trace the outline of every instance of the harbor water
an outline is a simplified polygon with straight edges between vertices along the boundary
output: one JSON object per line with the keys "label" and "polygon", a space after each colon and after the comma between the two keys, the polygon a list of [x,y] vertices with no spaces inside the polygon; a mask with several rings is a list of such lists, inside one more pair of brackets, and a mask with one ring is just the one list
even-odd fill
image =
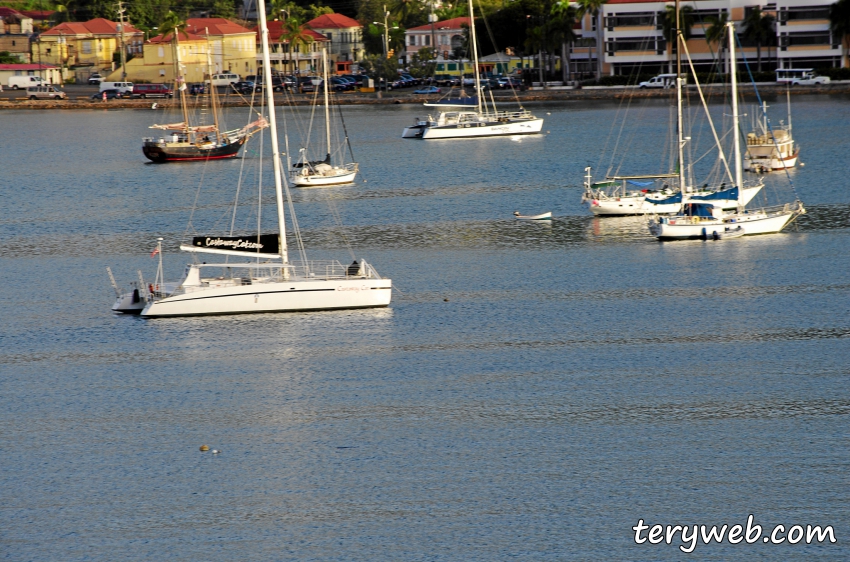
{"label": "harbor water", "polygon": [[[147,320],[113,314],[107,265],[125,287],[141,273],[152,281],[158,259],[149,256],[161,236],[166,278],[177,279],[188,258],[176,249],[186,235],[228,224],[236,185],[253,186],[262,146],[255,137],[237,160],[161,165],[145,163],[140,140],[163,114],[152,110],[6,111],[0,116],[3,215],[0,219],[0,342],[0,558],[7,560],[673,560],[847,560],[850,532],[848,434],[850,427],[850,190],[847,171],[849,104],[845,97],[799,96],[793,101],[794,136],[802,146],[802,168],[767,178],[769,197],[790,202],[795,189],[809,211],[781,234],[725,240],[659,243],[648,234],[644,217],[593,218],[580,201],[585,166],[600,177],[613,166],[612,149],[628,153],[623,174],[656,159],[669,129],[669,104],[645,99],[629,109],[644,125],[631,138],[614,126],[624,111],[621,101],[563,102],[529,107],[546,120],[540,136],[441,142],[401,140],[402,128],[428,112],[419,105],[346,107],[345,122],[361,172],[354,186],[294,191],[293,200],[310,258],[366,259],[397,288],[387,309]],[[673,543],[636,543],[634,525],[745,525],[749,515],[767,530],[777,525],[832,525],[837,542],[785,544],[700,544],[688,555]],[[514,221],[512,212],[553,212],[552,225]],[[288,120],[293,136],[305,134],[307,107]],[[251,117],[237,107],[226,114],[230,127],[242,125]],[[240,217],[237,230],[250,233],[257,212]],[[262,200],[273,201],[271,177],[265,173]],[[274,210],[266,205],[261,221],[269,226]]]}

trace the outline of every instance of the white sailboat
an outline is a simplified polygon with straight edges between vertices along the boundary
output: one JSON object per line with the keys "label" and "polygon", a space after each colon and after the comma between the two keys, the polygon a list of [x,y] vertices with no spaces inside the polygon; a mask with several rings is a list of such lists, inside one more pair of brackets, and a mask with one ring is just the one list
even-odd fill
{"label": "white sailboat", "polygon": [[[326,159],[319,161],[308,161],[306,148],[301,149],[298,162],[290,170],[290,180],[296,187],[309,187],[313,186],[320,187],[347,184],[354,181],[359,168],[356,162],[332,164],[332,158],[329,93],[330,87],[327,53],[325,48],[322,52],[323,74],[324,108],[325,130],[327,152]],[[344,155],[344,147],[340,147],[340,153],[338,158],[343,159]]]}
{"label": "white sailboat", "polygon": [[[735,212],[727,213],[709,203],[692,201],[685,195],[682,211],[675,216],[659,217],[650,220],[649,227],[651,234],[661,240],[704,239],[711,238],[716,239],[779,232],[794,218],[806,212],[799,199],[793,203],[771,208],[748,210],[741,204]],[[736,60],[735,37],[733,23],[729,21],[727,28],[731,66],[732,110],[736,184],[743,185],[743,170],[739,134],[739,118],[737,94]],[[683,43],[679,31],[679,42]]]}
{"label": "white sailboat", "polygon": [[[116,312],[139,313],[144,317],[157,317],[367,308],[389,306],[393,282],[380,276],[371,265],[361,260],[346,266],[337,261],[308,261],[295,219],[292,223],[302,258],[301,262],[289,262],[284,219],[284,190],[289,191],[283,175],[277,133],[273,91],[270,87],[266,92],[268,106],[279,233],[242,236],[195,236],[191,245],[181,245],[183,251],[223,256],[229,259],[219,263],[189,263],[180,281],[169,284],[162,281],[161,238],[155,251],[161,257],[155,281],[146,286],[140,275],[137,299],[132,292],[120,295],[113,308]],[[267,23],[264,2],[259,2],[258,9],[263,55],[263,68],[266,84],[272,83]],[[243,257],[243,262],[230,262],[229,257]]]}
{"label": "white sailboat", "polygon": [[[482,103],[482,94],[478,61],[478,54],[472,0],[468,0],[468,8],[470,16],[470,26],[476,105],[474,110],[468,108],[467,104],[462,104],[463,110],[439,112],[437,119],[430,116],[424,120],[417,119],[415,124],[404,129],[402,138],[421,139],[425,140],[522,135],[541,133],[544,119],[535,117],[532,113],[521,107],[515,111],[498,111],[491,93],[491,108]],[[446,104],[426,104],[426,106],[446,107]]]}
{"label": "white sailboat", "polygon": [[[719,160],[725,173],[726,180],[712,186],[706,184],[699,186],[687,181],[684,148],[691,138],[684,136],[683,99],[683,88],[685,77],[681,70],[681,53],[688,50],[684,44],[678,49],[676,58],[677,72],[676,85],[677,115],[676,119],[677,169],[674,173],[662,173],[639,175],[621,175],[607,176],[604,181],[593,182],[590,166],[585,169],[583,201],[595,216],[618,216],[647,214],[656,215],[676,214],[682,210],[683,200],[711,204],[714,209],[733,210],[750,202],[764,187],[760,180],[745,184],[734,179],[725,157],[720,141],[713,127],[713,123],[703,98],[706,117],[712,130]],[[675,8],[678,14],[678,1]],[[695,80],[698,89],[700,84]],[[702,99],[702,91],[698,90]]]}
{"label": "white sailboat", "polygon": [[744,170],[759,172],[767,172],[789,168],[796,166],[799,155],[799,146],[795,142],[792,135],[790,101],[790,92],[786,92],[788,112],[787,125],[781,121],[778,128],[771,128],[767,116],[767,104],[763,102],[761,109],[761,119],[756,120],[753,130],[747,134],[747,148],[744,158]]}

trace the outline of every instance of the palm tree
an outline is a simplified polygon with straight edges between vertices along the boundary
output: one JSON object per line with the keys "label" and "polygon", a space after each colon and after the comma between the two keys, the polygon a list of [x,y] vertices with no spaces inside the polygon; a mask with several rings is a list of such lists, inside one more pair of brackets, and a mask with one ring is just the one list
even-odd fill
{"label": "palm tree", "polygon": [[55,5],[55,18],[57,23],[71,20],[71,14],[74,10],[75,0],[56,0]]}
{"label": "palm tree", "polygon": [[772,37],[775,37],[774,24],[775,18],[768,14],[764,14],[759,7],[753,7],[744,20],[744,37],[756,43],[757,51],[757,71],[762,72],[761,57],[761,45],[768,44]]}
{"label": "palm tree", "polygon": [[179,36],[182,32],[184,36],[187,25],[185,20],[181,19],[179,15],[172,11],[168,11],[159,27],[162,37],[165,38],[170,34],[173,54],[173,58],[175,62],[175,81],[178,82],[177,87],[185,89],[185,84],[179,83],[182,78],[180,75],[181,70],[178,60],[178,51]]}
{"label": "palm tree", "polygon": [[848,60],[848,50],[850,50],[850,0],[839,0],[830,6],[830,11],[829,15],[830,23],[830,29],[834,37],[841,39],[842,47],[842,67],[846,67],[850,66],[850,60]]}
{"label": "palm tree", "polygon": [[552,22],[555,31],[559,37],[561,44],[561,55],[562,79],[565,84],[570,80],[570,52],[573,44],[577,37],[574,28],[577,18],[577,10],[566,1],[560,1],[552,6],[551,14],[554,18]]}
{"label": "palm tree", "polygon": [[302,24],[297,18],[291,17],[284,22],[282,37],[285,41],[289,43],[290,49],[290,61],[293,60],[295,52],[300,52],[300,47],[306,47],[312,44],[314,37],[309,33],[306,24]]}
{"label": "palm tree", "polygon": [[406,27],[410,27],[411,19],[416,16],[424,13],[424,8],[422,4],[416,0],[390,0],[387,6],[388,11],[397,18],[402,25]]}
{"label": "palm tree", "polygon": [[546,40],[544,26],[537,26],[528,30],[526,35],[525,48],[528,52],[538,52],[539,78],[541,85],[545,85],[543,73],[542,55],[542,51],[545,46]]}
{"label": "palm tree", "polygon": [[[602,53],[602,41],[601,37],[602,27],[600,17],[602,11],[602,7],[608,0],[577,0],[578,6],[577,17],[582,18],[589,14],[596,19],[596,47],[597,53],[596,78],[597,82],[601,77]],[[588,64],[590,64],[590,47],[588,47]]]}
{"label": "palm tree", "polygon": [[677,43],[676,30],[680,30],[684,41],[690,40],[692,33],[692,28],[694,24],[694,19],[693,8],[690,6],[681,6],[679,9],[679,22],[677,26],[676,21],[676,10],[674,6],[667,6],[662,23],[662,27],[663,35],[667,43],[669,57],[668,64],[672,73],[672,54],[674,50],[679,48]]}
{"label": "palm tree", "polygon": [[726,31],[726,25],[728,22],[728,12],[723,11],[719,16],[709,16],[706,20],[710,25],[705,30],[705,37],[709,45],[714,44],[718,45],[719,62],[721,74],[725,74],[724,56],[725,44],[724,39]]}

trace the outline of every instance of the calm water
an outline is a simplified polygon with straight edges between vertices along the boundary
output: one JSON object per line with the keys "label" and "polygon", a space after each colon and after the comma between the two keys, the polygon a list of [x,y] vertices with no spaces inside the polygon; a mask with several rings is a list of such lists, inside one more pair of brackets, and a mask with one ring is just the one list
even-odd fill
{"label": "calm water", "polygon": [[[656,243],[640,219],[592,219],[579,202],[583,168],[615,165],[602,146],[628,147],[632,163],[659,160],[670,112],[663,102],[648,102],[631,109],[642,124],[634,135],[611,127],[622,109],[616,102],[540,105],[549,134],[533,138],[425,143],[399,140],[402,127],[425,114],[420,106],[357,107],[346,110],[346,121],[365,180],[352,187],[296,192],[294,201],[311,256],[350,259],[344,240],[400,288],[388,310],[155,320],[113,316],[106,266],[124,283],[155,270],[148,254],[163,235],[168,277],[178,276],[185,259],[176,252],[200,188],[193,227],[229,225],[233,189],[242,170],[246,192],[260,163],[255,142],[242,159],[204,164],[148,165],[141,154],[140,139],[160,114],[148,111],[4,112],[0,115],[2,180],[0,327],[0,558],[11,560],[681,560],[677,545],[634,545],[632,527],[641,518],[652,524],[744,524],[749,513],[762,525],[833,524],[838,545],[699,545],[691,558],[699,560],[842,560],[850,558],[848,435],[850,428],[850,184],[847,179],[849,100],[822,96],[795,99],[794,126],[806,166],[792,172],[794,185],[811,212],[785,234],[716,242]],[[511,221],[512,211],[555,213],[552,227]],[[787,180],[771,177],[770,197],[788,200]],[[255,211],[236,220],[246,230],[257,222]],[[244,123],[244,110],[233,110],[228,125]],[[219,455],[198,452],[200,444],[223,450]]]}

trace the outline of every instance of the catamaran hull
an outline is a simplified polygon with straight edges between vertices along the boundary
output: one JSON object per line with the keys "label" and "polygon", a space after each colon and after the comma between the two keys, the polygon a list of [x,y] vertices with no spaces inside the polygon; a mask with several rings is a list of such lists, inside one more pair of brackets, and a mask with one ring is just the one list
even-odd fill
{"label": "catamaran hull", "polygon": [[195,145],[188,143],[175,143],[152,141],[144,141],[143,148],[144,155],[151,161],[158,163],[181,161],[192,161],[231,158],[237,155],[241,147],[247,139],[247,135],[225,145],[216,145],[208,147],[203,145]]}
{"label": "catamaran hull", "polygon": [[773,214],[757,213],[751,216],[739,215],[733,220],[698,220],[691,217],[673,218],[650,224],[650,233],[662,241],[715,238],[720,239],[724,238],[726,234],[738,236],[778,233],[785,227],[793,216],[794,212],[789,211]]}
{"label": "catamaran hull", "polygon": [[[677,213],[681,208],[681,203],[657,204],[643,196],[627,197],[600,199],[589,199],[589,207],[592,213],[597,216],[620,216],[650,214],[664,215]],[[749,203],[764,186],[760,184],[752,187],[746,187],[740,191],[741,200],[735,199],[720,199],[710,200],[711,204],[724,210],[732,210]]]}
{"label": "catamaran hull", "polygon": [[357,172],[355,171],[331,176],[315,175],[295,175],[291,177],[291,182],[298,187],[319,187],[339,185],[353,183]]}
{"label": "catamaran hull", "polygon": [[504,122],[477,122],[446,125],[420,125],[404,128],[402,138],[410,138],[427,140],[440,139],[465,138],[521,135],[530,134],[537,134],[541,132],[543,124],[543,118]]}
{"label": "catamaran hull", "polygon": [[337,279],[339,280],[287,281],[239,286],[226,286],[219,288],[206,288],[149,302],[140,314],[145,318],[187,316],[309,311],[387,307],[391,301],[392,284],[390,279]]}

